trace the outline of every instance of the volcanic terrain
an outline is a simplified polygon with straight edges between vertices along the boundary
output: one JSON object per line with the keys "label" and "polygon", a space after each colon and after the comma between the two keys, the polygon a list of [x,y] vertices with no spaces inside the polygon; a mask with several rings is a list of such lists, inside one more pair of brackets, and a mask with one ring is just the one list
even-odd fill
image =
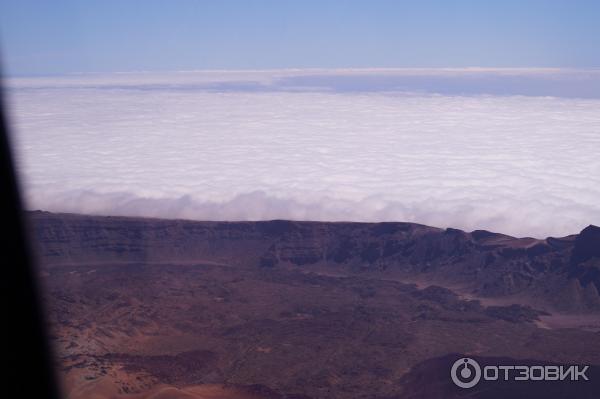
{"label": "volcanic terrain", "polygon": [[[578,234],[559,238],[517,238],[481,230],[470,232],[405,223],[340,223],[277,221],[253,222],[204,222],[59,214],[38,211],[27,213],[38,260],[49,327],[66,398],[204,398],[208,399],[255,398],[372,398],[376,399],[446,397],[592,397],[600,391],[600,228],[591,225]],[[452,385],[449,372],[451,363],[463,355],[492,364],[590,364],[590,381],[567,384],[505,384],[496,388],[487,383],[466,391]]]}

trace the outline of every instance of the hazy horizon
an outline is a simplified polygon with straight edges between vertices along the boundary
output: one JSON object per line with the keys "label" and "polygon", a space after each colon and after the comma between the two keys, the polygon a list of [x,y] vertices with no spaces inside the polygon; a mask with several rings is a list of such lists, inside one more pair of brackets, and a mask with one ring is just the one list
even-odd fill
{"label": "hazy horizon", "polygon": [[298,2],[225,0],[217,2],[107,1],[85,4],[74,0],[40,1],[0,1],[0,43],[6,90],[24,196],[29,207],[58,211],[221,220],[297,219],[302,220],[404,221],[469,230],[484,229],[520,236],[563,236],[600,222],[600,164],[595,148],[600,148],[600,49],[599,3],[581,0],[477,2],[472,0],[403,2],[395,1],[308,1]]}
{"label": "hazy horizon", "polygon": [[295,2],[261,0],[249,2],[230,0],[214,2],[179,1],[175,4],[153,0],[143,2],[110,0],[83,4],[74,0],[58,0],[51,2],[29,0],[0,2],[0,39],[4,72],[8,75],[43,75],[74,72],[161,71],[207,69],[228,69],[372,67],[554,67],[600,68],[600,29],[597,23],[600,7],[598,3],[582,0],[477,2],[472,0],[403,2],[384,0],[370,2],[352,1],[337,2],[328,0]]}

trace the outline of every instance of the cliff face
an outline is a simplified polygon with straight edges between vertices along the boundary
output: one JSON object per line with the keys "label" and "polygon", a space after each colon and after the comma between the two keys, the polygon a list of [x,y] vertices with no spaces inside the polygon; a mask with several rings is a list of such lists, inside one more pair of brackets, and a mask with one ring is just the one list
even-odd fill
{"label": "cliff face", "polygon": [[[320,223],[281,221],[259,222],[198,222],[70,215],[33,212],[30,216],[32,238],[37,247],[46,312],[65,389],[73,399],[101,398],[235,398],[378,399],[428,397],[457,397],[448,374],[453,361],[467,355],[495,362],[500,353],[509,364],[521,364],[525,358],[534,364],[600,364],[599,350],[598,257],[594,251],[597,239],[588,228],[580,235],[542,240],[515,238],[485,231],[466,232],[405,223]],[[506,397],[530,397],[519,385],[500,392]],[[484,388],[470,395],[474,398],[497,397]],[[543,397],[563,397],[554,384]],[[579,390],[567,397],[595,397]]]}
{"label": "cliff face", "polygon": [[32,234],[41,263],[47,267],[62,264],[85,264],[125,262],[156,263],[173,262],[178,263],[211,262],[251,268],[295,267],[316,270],[321,267],[349,274],[361,273],[396,274],[464,287],[471,293],[484,297],[518,296],[532,299],[533,303],[547,305],[554,309],[591,311],[600,309],[600,228],[591,225],[577,235],[541,240],[529,238],[517,238],[480,230],[469,233],[454,229],[441,229],[410,223],[339,223],[276,221],[254,222],[208,222],[72,215],[30,212]]}

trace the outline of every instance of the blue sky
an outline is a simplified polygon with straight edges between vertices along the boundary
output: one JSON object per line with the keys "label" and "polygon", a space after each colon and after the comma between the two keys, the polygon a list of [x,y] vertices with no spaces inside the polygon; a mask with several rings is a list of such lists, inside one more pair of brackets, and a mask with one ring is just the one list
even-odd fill
{"label": "blue sky", "polygon": [[153,71],[207,69],[227,69],[373,67],[563,67],[600,68],[600,1],[410,1],[191,1],[60,1],[0,0],[0,31],[3,69],[9,75],[48,75],[78,72]]}

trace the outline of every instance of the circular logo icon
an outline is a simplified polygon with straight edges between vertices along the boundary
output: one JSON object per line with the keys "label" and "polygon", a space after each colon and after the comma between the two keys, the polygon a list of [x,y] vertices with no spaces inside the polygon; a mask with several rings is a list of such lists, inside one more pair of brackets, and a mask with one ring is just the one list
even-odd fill
{"label": "circular logo icon", "polygon": [[454,384],[462,388],[470,388],[476,385],[479,381],[481,377],[481,369],[478,363],[474,360],[470,358],[461,358],[455,361],[451,369],[451,377]]}

